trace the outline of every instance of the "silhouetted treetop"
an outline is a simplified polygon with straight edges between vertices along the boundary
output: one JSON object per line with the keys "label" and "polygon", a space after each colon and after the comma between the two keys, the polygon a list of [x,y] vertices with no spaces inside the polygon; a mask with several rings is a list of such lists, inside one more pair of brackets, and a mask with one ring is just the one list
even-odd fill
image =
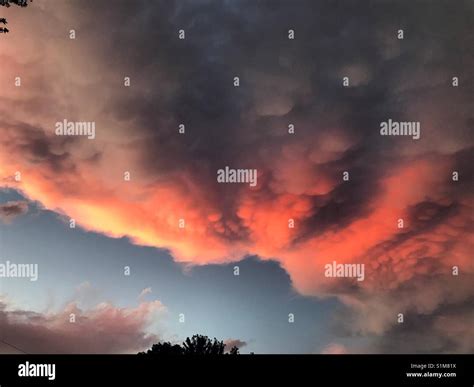
{"label": "silhouetted treetop", "polygon": [[138,354],[142,355],[144,354],[151,355],[182,355],[183,353],[183,348],[179,345],[172,345],[172,344],[168,342],[164,342],[162,343],[158,343],[153,345],[151,349],[150,349],[146,352],[141,352]]}
{"label": "silhouetted treetop", "polygon": [[[145,352],[140,352],[139,355],[222,355],[226,354],[225,349],[226,346],[223,341],[219,341],[215,338],[212,340],[208,337],[204,335],[194,335],[190,338],[188,337],[181,345],[175,344],[174,345],[169,342],[158,343],[153,345],[152,348]],[[239,349],[234,345],[227,353],[231,355],[239,355]]]}
{"label": "silhouetted treetop", "polygon": [[[29,2],[33,1],[31,0],[0,0],[0,6],[10,7],[13,3],[14,4],[21,7],[27,7]],[[9,32],[8,28],[4,27],[3,27],[1,28],[0,29],[0,33],[7,33]],[[4,18],[0,18],[0,23],[6,25],[8,21]]]}
{"label": "silhouetted treetop", "polygon": [[10,7],[12,3],[21,7],[26,7],[31,0],[0,0],[0,6],[3,6]]}

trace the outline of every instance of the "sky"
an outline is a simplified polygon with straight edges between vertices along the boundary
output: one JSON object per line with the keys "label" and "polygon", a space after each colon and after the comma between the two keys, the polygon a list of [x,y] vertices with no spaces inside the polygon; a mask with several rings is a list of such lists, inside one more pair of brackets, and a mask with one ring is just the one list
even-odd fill
{"label": "sky", "polygon": [[[474,6],[472,1],[366,1],[148,1],[36,0],[25,8],[0,9],[1,15],[8,19],[9,34],[0,34],[0,262],[38,264],[38,280],[0,277],[0,353],[111,353],[137,353],[162,340],[178,342],[198,332],[240,346],[241,353],[466,353],[474,351],[473,176]],[[226,167],[257,170],[257,185],[218,182],[216,172]],[[95,123],[95,137],[57,135],[56,125],[64,121]],[[381,122],[419,122],[420,136],[381,135]],[[364,279],[327,276],[326,265],[364,265]]]}

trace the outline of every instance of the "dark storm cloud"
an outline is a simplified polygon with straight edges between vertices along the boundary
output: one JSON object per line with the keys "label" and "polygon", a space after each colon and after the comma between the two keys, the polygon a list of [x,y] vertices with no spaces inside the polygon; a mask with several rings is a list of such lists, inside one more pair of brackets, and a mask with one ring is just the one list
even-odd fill
{"label": "dark storm cloud", "polygon": [[15,218],[28,212],[28,205],[26,201],[11,201],[4,203],[0,204],[0,219],[7,222]]}
{"label": "dark storm cloud", "polygon": [[[455,218],[463,209],[459,204],[454,202],[448,205],[443,205],[436,202],[426,201],[417,203],[414,207],[408,209],[408,217],[406,221],[410,226],[408,230],[397,235],[390,240],[386,240],[371,249],[368,253],[374,256],[382,255],[386,251],[393,251],[398,247],[418,237],[422,237],[446,222],[450,219]],[[423,264],[427,264],[433,257],[423,255],[423,247],[418,251],[423,259]],[[435,259],[431,261],[433,265],[440,265],[436,268],[441,268],[443,264],[442,260]],[[467,233],[473,224],[469,223],[463,227]],[[449,248],[449,242],[442,247],[447,255]]]}
{"label": "dark storm cloud", "polygon": [[[377,179],[398,156],[400,141],[387,141],[378,134],[379,123],[390,117],[412,119],[404,110],[424,93],[428,97],[437,86],[429,86],[441,76],[448,85],[454,72],[465,79],[470,76],[468,66],[459,66],[456,53],[465,51],[473,42],[473,33],[467,33],[471,14],[464,12],[468,4],[462,2],[453,8],[449,2],[438,2],[427,8],[423,2],[398,3],[383,1],[361,3],[300,1],[186,2],[118,2],[112,7],[106,3],[81,2],[81,11],[102,22],[89,24],[80,32],[91,39],[106,30],[110,33],[101,48],[104,62],[110,62],[110,72],[131,75],[135,84],[146,85],[148,92],[137,95],[118,92],[105,110],[121,120],[132,122],[140,136],[133,144],[143,149],[143,166],[146,171],[171,178],[184,171],[189,178],[208,190],[211,198],[226,213],[237,204],[239,189],[215,184],[215,172],[226,165],[257,168],[271,180],[273,161],[261,155],[261,148],[268,145],[277,155],[283,146],[291,141],[304,142],[337,127],[353,139],[350,164],[352,176],[356,181],[349,186],[341,183],[326,198],[314,197],[316,211],[301,232],[301,239],[323,228],[342,226],[365,211],[371,193],[377,190]],[[347,152],[340,160],[323,166],[328,174],[340,175]],[[296,140],[290,139],[285,133],[289,122],[296,124]],[[342,78],[349,75],[353,88],[341,88]],[[186,124],[186,136],[177,136],[177,125]],[[462,115],[467,113],[467,100],[456,108]],[[240,76],[241,87],[233,88],[233,76]],[[295,40],[287,40],[287,30],[295,29]],[[398,40],[396,35],[399,28],[404,30],[405,40]],[[186,40],[178,40],[178,29],[185,30]],[[425,76],[419,76],[421,67]]]}
{"label": "dark storm cloud", "polygon": [[[208,263],[207,255],[232,260],[244,251],[280,260],[298,289],[314,296],[324,292],[321,263],[336,256],[347,262],[358,259],[367,265],[367,291],[356,285],[336,285],[328,292],[349,301],[354,324],[347,329],[364,334],[383,333],[393,328],[395,312],[437,314],[440,305],[469,303],[473,288],[461,278],[461,285],[445,277],[454,263],[468,271],[469,234],[472,230],[472,174],[473,8],[469,1],[410,2],[380,1],[359,2],[271,1],[135,1],[99,2],[87,0],[67,10],[81,16],[67,22],[78,30],[77,46],[87,46],[87,51],[78,50],[72,57],[84,65],[96,61],[107,65],[95,82],[78,76],[96,94],[110,87],[102,112],[112,122],[104,129],[107,146],[119,140],[122,151],[132,147],[140,157],[138,172],[146,176],[146,185],[160,194],[147,202],[144,186],[131,184],[140,203],[123,200],[114,200],[105,189],[97,219],[92,210],[87,225],[114,235],[130,235],[149,244],[173,248],[173,255],[185,250],[192,262]],[[67,142],[27,130],[24,137],[10,133],[4,144],[34,163],[57,172],[74,170]],[[248,187],[216,184],[216,170],[225,166],[259,169],[258,190],[248,192]],[[421,121],[421,140],[379,136],[381,120]],[[185,213],[200,233],[183,241],[174,235],[174,214]],[[408,231],[396,231],[395,221],[406,208]],[[449,333],[435,324],[427,325],[433,334],[449,337]],[[297,212],[297,227],[291,233],[285,223]],[[132,86],[126,89],[122,85],[124,76],[132,77]],[[107,169],[125,159],[114,154]],[[460,182],[450,181],[452,170],[459,170]],[[176,132],[179,123],[187,125],[184,137]],[[459,76],[461,87],[451,87],[452,76]],[[119,124],[129,127],[130,133],[115,132]],[[349,76],[351,88],[342,87],[342,77]],[[350,182],[342,182],[342,171],[350,171]],[[296,134],[288,135],[287,124],[295,124]],[[295,40],[286,39],[289,28],[295,29]],[[186,30],[186,40],[178,40],[178,29]],[[233,88],[233,76],[240,76],[240,88]],[[397,40],[397,30],[404,29],[405,39]],[[171,189],[162,195],[160,183]],[[434,275],[445,275],[438,281],[431,281]],[[456,319],[448,321],[450,327],[456,327]],[[407,324],[406,338],[412,326]]]}
{"label": "dark storm cloud", "polygon": [[[333,334],[340,337],[363,337],[370,342],[368,347],[353,348],[355,353],[365,352],[376,353],[471,353],[474,346],[473,336],[470,332],[474,319],[472,308],[474,300],[471,293],[473,277],[470,273],[459,279],[452,276],[436,274],[429,277],[418,276],[408,281],[401,287],[390,292],[383,292],[364,300],[363,313],[357,308],[340,308],[332,317],[331,329]],[[437,287],[443,288],[451,297],[451,302],[447,304],[441,302],[441,294]],[[407,304],[405,297],[414,297],[415,302],[410,308],[406,308]],[[398,313],[403,313],[403,322],[398,322]],[[389,324],[383,323],[379,325],[383,319],[393,320]],[[346,290],[348,294],[358,291],[353,288]],[[372,325],[369,329],[367,322],[369,317]],[[376,311],[379,315],[374,318]],[[360,299],[365,299],[362,294]]]}
{"label": "dark storm cloud", "polygon": [[44,130],[38,127],[34,127],[25,123],[17,124],[11,124],[0,121],[0,125],[5,128],[3,133],[3,137],[0,142],[7,150],[9,147],[11,152],[17,152],[23,155],[28,162],[36,165],[40,164],[44,165],[50,170],[54,172],[73,172],[75,168],[71,155],[67,150],[72,144],[77,142],[77,138],[67,137],[60,137],[52,135],[48,135]]}
{"label": "dark storm cloud", "polygon": [[474,314],[472,310],[474,299],[470,298],[466,302],[441,308],[430,314],[409,313],[404,318],[404,323],[397,326],[387,332],[378,339],[373,350],[379,353],[471,353],[474,343],[471,332],[470,331],[474,322]]}
{"label": "dark storm cloud", "polygon": [[381,175],[383,170],[389,163],[383,160],[377,161],[377,155],[363,147],[356,147],[358,148],[348,150],[340,159],[335,162],[328,163],[327,168],[328,170],[338,174],[338,176],[343,176],[344,171],[350,171],[350,180],[344,184],[340,184],[333,189],[329,194],[322,197],[318,196],[314,198],[315,210],[313,215],[306,220],[302,226],[302,230],[299,236],[295,241],[297,243],[322,233],[331,229],[340,229],[344,228],[354,220],[368,214],[370,210],[367,205],[370,201],[370,198],[380,193],[380,188],[378,184],[378,180]]}
{"label": "dark storm cloud", "polygon": [[[456,183],[452,189],[458,195],[462,193],[470,192],[474,192],[474,165],[473,161],[474,147],[468,147],[465,149],[461,150],[453,155],[454,162],[453,171],[457,171],[462,177]],[[474,122],[471,127],[474,127]]]}

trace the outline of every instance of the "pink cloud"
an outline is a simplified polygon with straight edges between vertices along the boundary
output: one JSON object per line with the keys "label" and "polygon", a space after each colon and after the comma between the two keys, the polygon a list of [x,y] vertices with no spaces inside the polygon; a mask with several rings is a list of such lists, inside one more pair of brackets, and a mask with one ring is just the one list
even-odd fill
{"label": "pink cloud", "polygon": [[345,346],[342,345],[337,343],[330,343],[320,352],[323,354],[328,354],[332,355],[337,354],[347,354],[348,352]]}
{"label": "pink cloud", "polygon": [[[0,302],[0,328],[3,340],[14,345],[29,354],[36,353],[52,354],[71,353],[85,354],[130,353],[136,353],[150,346],[159,340],[157,336],[147,330],[154,316],[163,312],[166,308],[158,301],[142,302],[135,308],[120,308],[108,303],[102,303],[93,308],[81,311],[75,303],[68,304],[61,312],[53,313],[40,313],[13,308],[4,302]],[[0,347],[0,353],[18,353],[18,351],[2,343]],[[73,317],[76,322],[71,322]]]}

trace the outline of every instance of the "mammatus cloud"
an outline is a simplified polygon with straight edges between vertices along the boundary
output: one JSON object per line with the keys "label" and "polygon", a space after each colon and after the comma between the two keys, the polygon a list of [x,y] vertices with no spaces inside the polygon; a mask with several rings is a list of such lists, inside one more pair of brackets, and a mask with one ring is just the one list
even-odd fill
{"label": "mammatus cloud", "polygon": [[[473,197],[471,83],[474,58],[466,54],[462,67],[458,55],[468,52],[474,40],[469,21],[473,11],[464,1],[450,11],[453,22],[444,22],[448,3],[440,2],[425,16],[423,2],[411,2],[410,8],[385,1],[374,7],[348,6],[343,18],[336,6],[311,2],[287,3],[274,11],[271,2],[247,3],[245,7],[200,5],[166,6],[158,2],[144,6],[119,1],[115,7],[86,1],[81,3],[83,19],[78,17],[74,6],[66,2],[53,5],[45,2],[15,23],[22,37],[1,39],[2,73],[0,171],[6,186],[20,189],[31,198],[76,220],[82,227],[116,237],[127,235],[138,244],[169,248],[176,260],[198,264],[234,261],[250,254],[279,261],[290,275],[296,289],[304,295],[336,296],[349,307],[344,333],[374,335],[376,349],[398,350],[396,341],[382,342],[397,335],[397,314],[403,313],[412,334],[419,327],[408,322],[427,315],[429,332],[443,338],[450,336],[440,321],[463,328],[464,308],[472,304],[474,267],[470,255],[473,245]],[[216,183],[215,171],[227,165],[258,170],[257,188]],[[54,136],[54,123],[65,118],[83,120],[96,121],[97,139]],[[379,136],[379,122],[395,118],[421,122],[421,139]],[[343,263],[362,263],[367,268],[364,282],[324,277],[324,265],[334,260]],[[64,29],[46,30],[36,38],[27,32],[43,29],[34,12],[47,12]],[[452,351],[465,351],[470,342],[453,340],[444,345]],[[394,14],[398,15],[408,36],[398,41]],[[60,32],[75,26],[79,38],[70,43]],[[19,89],[10,81],[21,72],[28,82]],[[296,40],[288,41],[286,30],[297,25]],[[186,29],[187,40],[177,41],[177,30]],[[352,79],[350,88],[341,87],[341,76]],[[418,343],[420,349],[432,349],[429,339]],[[178,124],[186,123],[186,135],[178,135]],[[242,85],[235,89],[231,83],[237,73]],[[454,74],[462,80],[459,88],[451,85]],[[124,76],[131,76],[131,88],[123,87]],[[294,135],[287,134],[290,122],[297,128]],[[458,312],[443,316],[449,306]],[[39,46],[49,55],[37,56]],[[453,276],[453,266],[459,267],[459,276]],[[122,177],[130,171],[130,182]],[[351,179],[342,180],[346,170]],[[13,179],[21,171],[21,181]]]}
{"label": "mammatus cloud", "polygon": [[[0,303],[0,329],[2,342],[12,343],[23,352],[30,354],[38,353],[47,354],[76,353],[80,354],[135,353],[149,347],[160,339],[155,334],[149,333],[147,329],[153,318],[165,310],[164,306],[158,301],[142,302],[135,308],[120,308],[108,303],[101,303],[90,309],[85,310],[81,309],[73,302],[69,303],[62,311],[41,313],[16,309],[3,299]],[[18,353],[18,350],[1,343],[0,348],[0,353]]]}

